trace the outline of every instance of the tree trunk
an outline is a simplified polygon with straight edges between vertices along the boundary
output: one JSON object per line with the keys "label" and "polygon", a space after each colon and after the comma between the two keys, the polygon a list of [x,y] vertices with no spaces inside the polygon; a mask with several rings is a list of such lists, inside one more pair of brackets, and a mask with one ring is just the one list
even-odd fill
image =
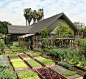
{"label": "tree trunk", "polygon": [[26,27],[27,25],[27,19],[26,21]]}

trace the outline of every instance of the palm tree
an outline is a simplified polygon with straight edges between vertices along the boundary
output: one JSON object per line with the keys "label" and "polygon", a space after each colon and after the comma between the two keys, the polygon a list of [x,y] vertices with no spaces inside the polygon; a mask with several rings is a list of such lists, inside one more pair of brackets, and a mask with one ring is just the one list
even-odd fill
{"label": "palm tree", "polygon": [[38,17],[39,16],[37,11],[35,9],[32,14],[33,22],[34,23],[35,23]]}
{"label": "palm tree", "polygon": [[24,10],[24,16],[26,20],[26,27],[27,25],[27,20],[28,22],[29,26],[32,19],[32,12],[31,8],[27,8],[25,9]]}
{"label": "palm tree", "polygon": [[44,14],[43,9],[38,9],[39,16],[37,20],[39,21],[40,20],[43,18],[44,20]]}

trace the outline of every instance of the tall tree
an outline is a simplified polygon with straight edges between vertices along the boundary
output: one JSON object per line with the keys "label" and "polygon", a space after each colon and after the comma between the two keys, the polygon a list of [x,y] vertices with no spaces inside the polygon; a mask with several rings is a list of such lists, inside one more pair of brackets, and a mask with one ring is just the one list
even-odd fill
{"label": "tall tree", "polygon": [[61,22],[59,26],[56,31],[56,33],[58,36],[59,37],[66,38],[64,37],[69,37],[73,36],[73,32],[65,22]]}
{"label": "tall tree", "polygon": [[30,23],[32,20],[33,18],[33,23],[37,22],[36,21],[37,19],[37,21],[41,20],[44,16],[44,14],[43,9],[38,9],[38,13],[36,10],[32,10],[31,8],[28,8],[24,9],[24,16],[26,20],[26,27],[27,25],[27,20],[29,25],[30,25]]}
{"label": "tall tree", "polygon": [[32,12],[33,23],[35,23],[39,16],[38,12],[35,10]]}
{"label": "tall tree", "polygon": [[37,20],[39,21],[40,20],[43,18],[44,18],[44,14],[43,9],[38,9],[39,16]]}
{"label": "tall tree", "polygon": [[28,22],[29,26],[32,19],[32,9],[31,8],[27,8],[25,9],[24,10],[24,16],[26,20],[26,27],[27,25],[27,20]]}
{"label": "tall tree", "polygon": [[85,24],[82,22],[74,22],[74,24],[77,28],[77,29],[81,30],[80,29],[85,27]]}
{"label": "tall tree", "polygon": [[11,23],[4,21],[0,21],[0,33],[5,34],[7,34],[7,25],[11,25]]}

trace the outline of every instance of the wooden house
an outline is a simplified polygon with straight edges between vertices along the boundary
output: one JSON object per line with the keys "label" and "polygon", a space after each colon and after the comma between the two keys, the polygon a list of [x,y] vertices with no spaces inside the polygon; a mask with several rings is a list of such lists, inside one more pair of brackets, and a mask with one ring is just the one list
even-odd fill
{"label": "wooden house", "polygon": [[[30,37],[31,41],[33,41],[33,43],[32,43],[36,48],[36,46],[40,41],[41,43],[41,32],[43,28],[44,30],[44,27],[47,27],[49,31],[49,34],[54,37],[55,35],[55,31],[58,26],[59,28],[59,24],[62,22],[64,22],[73,30],[74,34],[78,32],[78,30],[68,17],[63,13],[59,13],[61,14],[57,14],[55,15],[40,21],[29,26],[20,26],[8,25],[8,33],[11,34],[11,41],[16,41],[19,39],[17,37],[22,35],[29,34],[35,34],[31,36],[30,35],[26,37]],[[22,37],[23,39],[23,36]]]}

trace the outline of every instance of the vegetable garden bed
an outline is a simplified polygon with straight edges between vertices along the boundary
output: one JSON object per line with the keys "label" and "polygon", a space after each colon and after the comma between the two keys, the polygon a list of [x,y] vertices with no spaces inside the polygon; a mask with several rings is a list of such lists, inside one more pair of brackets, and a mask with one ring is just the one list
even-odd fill
{"label": "vegetable garden bed", "polygon": [[13,51],[11,50],[5,50],[5,54],[13,54]]}
{"label": "vegetable garden bed", "polygon": [[79,69],[75,67],[71,67],[70,69],[77,72],[79,74],[83,76],[86,74],[86,72]]}
{"label": "vegetable garden bed", "polygon": [[17,53],[13,53],[15,54],[8,54],[9,57],[18,57]]}
{"label": "vegetable garden bed", "polygon": [[[50,66],[54,66],[55,64],[52,60],[41,57],[34,59],[41,64],[44,66],[49,67]],[[42,63],[43,63],[44,64],[42,64]]]}
{"label": "vegetable garden bed", "polygon": [[32,59],[26,59],[25,62],[32,68],[30,69],[35,69],[43,67],[40,65],[42,64],[40,64],[34,60]]}
{"label": "vegetable garden bed", "polygon": [[42,79],[68,79],[68,78],[64,76],[50,68],[49,67],[47,68],[43,67],[45,68],[40,68],[36,70],[36,71],[41,78]]}
{"label": "vegetable garden bed", "polygon": [[30,53],[28,54],[34,57],[39,56],[40,56],[43,54],[39,52],[35,52],[34,53]]}
{"label": "vegetable garden bed", "polygon": [[0,79],[17,79],[17,78],[16,74],[12,71],[10,67],[11,67],[5,55],[0,55]]}
{"label": "vegetable garden bed", "polygon": [[19,71],[17,72],[19,79],[40,79],[37,74],[38,73],[33,72],[30,70],[25,70],[23,71]]}
{"label": "vegetable garden bed", "polygon": [[53,69],[63,75],[69,78],[69,79],[73,79],[78,78],[82,75],[77,74],[77,72],[69,70],[61,66],[57,65],[57,66],[50,67]]}
{"label": "vegetable garden bed", "polygon": [[17,55],[19,56],[19,57],[24,60],[30,58],[27,54],[21,53]]}
{"label": "vegetable garden bed", "polygon": [[18,70],[23,70],[28,69],[28,66],[24,63],[22,59],[18,58],[17,59],[15,58],[11,58],[11,62],[16,72]]}

